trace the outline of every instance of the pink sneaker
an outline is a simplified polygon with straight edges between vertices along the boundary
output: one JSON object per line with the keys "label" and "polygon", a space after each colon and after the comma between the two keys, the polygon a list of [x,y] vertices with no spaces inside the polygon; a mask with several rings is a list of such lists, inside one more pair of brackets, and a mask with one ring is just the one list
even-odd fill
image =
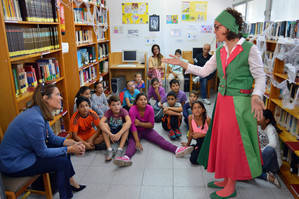
{"label": "pink sneaker", "polygon": [[179,158],[191,153],[193,151],[193,147],[191,146],[187,146],[189,147],[178,147],[175,153],[175,155],[178,159]]}
{"label": "pink sneaker", "polygon": [[116,157],[113,162],[113,163],[118,166],[120,167],[131,166],[132,164],[132,162],[129,157],[125,155],[126,156]]}

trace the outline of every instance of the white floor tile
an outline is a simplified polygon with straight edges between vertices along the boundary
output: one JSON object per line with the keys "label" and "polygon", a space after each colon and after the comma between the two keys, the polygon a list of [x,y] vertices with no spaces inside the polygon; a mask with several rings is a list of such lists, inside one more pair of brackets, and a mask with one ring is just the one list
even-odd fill
{"label": "white floor tile", "polygon": [[173,170],[171,169],[156,169],[146,168],[144,174],[143,181],[143,185],[154,186],[172,186],[173,184]]}
{"label": "white floor tile", "polygon": [[140,199],[173,199],[173,187],[171,186],[142,186],[141,188]]}

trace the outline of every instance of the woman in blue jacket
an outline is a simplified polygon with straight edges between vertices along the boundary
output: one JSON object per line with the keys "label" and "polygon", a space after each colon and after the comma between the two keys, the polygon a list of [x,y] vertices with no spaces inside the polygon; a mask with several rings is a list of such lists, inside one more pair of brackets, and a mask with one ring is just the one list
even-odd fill
{"label": "woman in blue jacket", "polygon": [[[75,173],[69,156],[68,154],[82,154],[85,152],[85,148],[83,144],[72,140],[56,136],[53,132],[49,125],[49,121],[53,119],[52,112],[61,108],[61,98],[59,90],[54,84],[40,84],[35,90],[33,97],[33,106],[20,114],[12,121],[8,127],[1,144],[0,145],[0,171],[6,175],[16,177],[27,176],[31,176],[48,172],[56,172],[56,179],[57,185],[61,199],[68,199],[73,197],[72,191],[79,191],[86,187],[83,185],[79,185],[74,181],[72,177]],[[51,148],[47,147],[51,145]]]}

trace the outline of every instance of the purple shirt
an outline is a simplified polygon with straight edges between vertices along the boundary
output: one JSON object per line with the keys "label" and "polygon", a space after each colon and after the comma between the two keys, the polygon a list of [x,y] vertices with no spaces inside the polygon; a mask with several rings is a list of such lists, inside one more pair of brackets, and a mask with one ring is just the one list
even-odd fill
{"label": "purple shirt", "polygon": [[[153,96],[154,100],[158,101],[158,97],[156,93],[155,92],[154,88],[151,86],[150,87],[148,93],[148,99],[151,99]],[[165,91],[163,87],[159,86],[158,90],[161,98],[162,99],[164,98],[166,94],[165,95]]]}
{"label": "purple shirt", "polygon": [[127,110],[123,108],[121,108],[119,114],[117,116],[113,114],[113,113],[110,108],[109,110],[105,112],[104,116],[107,118],[107,122],[109,126],[112,130],[114,130],[123,125],[123,123],[125,120],[125,118],[128,114]]}
{"label": "purple shirt", "polygon": [[[178,92],[176,97],[176,101],[182,104],[184,104],[187,100],[186,94],[182,91],[180,89],[179,92]],[[167,101],[167,95],[163,97],[161,101],[161,103],[163,103]]]}
{"label": "purple shirt", "polygon": [[131,118],[132,123],[131,128],[131,132],[140,131],[144,131],[148,129],[141,127],[136,127],[135,124],[135,119],[137,119],[142,122],[149,122],[153,124],[154,126],[154,111],[152,107],[153,106],[147,105],[146,106],[144,114],[144,117],[141,117],[138,110],[137,105],[133,105],[130,109],[129,114]]}

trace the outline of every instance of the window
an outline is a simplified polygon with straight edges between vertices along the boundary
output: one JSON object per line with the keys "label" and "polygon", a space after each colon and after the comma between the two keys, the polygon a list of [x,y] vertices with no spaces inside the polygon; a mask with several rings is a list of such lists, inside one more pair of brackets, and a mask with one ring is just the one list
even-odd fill
{"label": "window", "polygon": [[299,18],[299,13],[297,8],[299,7],[299,1],[297,0],[287,0],[289,1],[281,0],[272,0],[271,20],[272,21],[287,21],[298,20]]}
{"label": "window", "polygon": [[264,15],[266,8],[266,1],[268,0],[252,0],[254,1],[249,1],[247,4],[247,11],[246,22],[253,23],[257,22],[261,22],[265,21],[265,17]]}

